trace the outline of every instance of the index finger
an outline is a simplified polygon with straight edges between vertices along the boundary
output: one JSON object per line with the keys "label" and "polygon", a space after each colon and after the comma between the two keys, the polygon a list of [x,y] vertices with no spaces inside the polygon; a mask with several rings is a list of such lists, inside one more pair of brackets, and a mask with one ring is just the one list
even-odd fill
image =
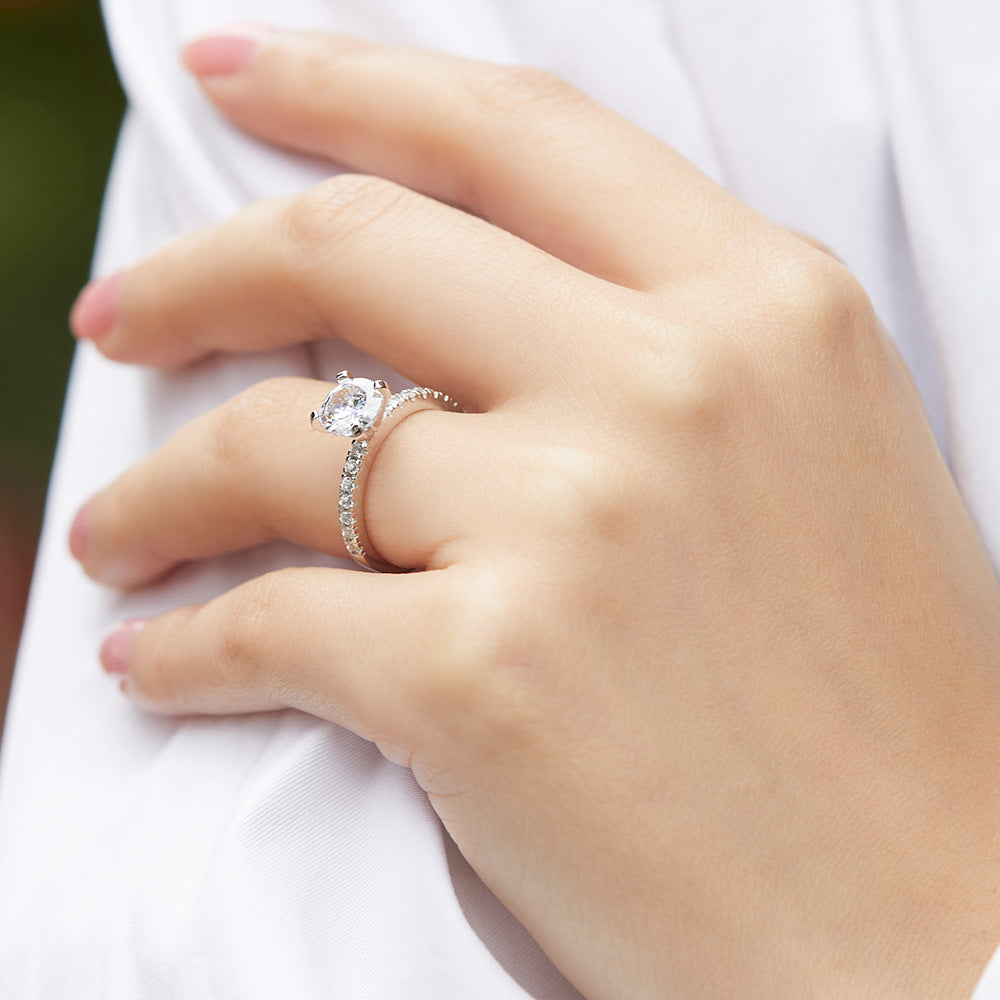
{"label": "index finger", "polygon": [[224,34],[194,41],[184,55],[210,98],[238,125],[267,141],[329,158],[352,169],[383,176],[482,216],[578,268],[636,290],[653,290],[680,267],[699,268],[707,258],[717,262],[742,224],[764,221],[670,146],[551,73],[531,67],[507,66],[402,46],[375,45],[341,34],[256,32],[243,34],[244,53],[238,62],[220,62],[219,55],[235,51]]}

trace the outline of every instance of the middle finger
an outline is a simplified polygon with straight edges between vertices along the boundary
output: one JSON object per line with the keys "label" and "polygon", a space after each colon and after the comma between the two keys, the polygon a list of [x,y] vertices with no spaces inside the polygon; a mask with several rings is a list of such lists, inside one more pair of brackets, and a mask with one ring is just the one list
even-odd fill
{"label": "middle finger", "polygon": [[490,223],[380,178],[346,174],[335,177],[300,195],[258,203],[214,227],[178,238],[122,275],[113,289],[113,309],[94,305],[109,293],[92,285],[81,294],[70,321],[77,336],[93,338],[103,353],[116,360],[170,367],[218,351],[254,351],[337,334],[416,382],[446,390],[470,408],[485,409],[540,380],[566,362],[566,330],[578,338],[595,328],[592,303],[603,295],[636,295],[577,269]]}

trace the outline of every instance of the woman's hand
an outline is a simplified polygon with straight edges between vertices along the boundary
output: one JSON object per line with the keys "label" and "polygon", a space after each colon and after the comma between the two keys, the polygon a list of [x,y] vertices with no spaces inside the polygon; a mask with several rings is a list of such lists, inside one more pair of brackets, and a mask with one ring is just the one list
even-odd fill
{"label": "woman's hand", "polygon": [[[386,435],[364,494],[366,521],[379,555],[422,572],[390,576],[311,567],[270,573],[214,600],[119,630],[104,645],[104,661],[138,705],[162,713],[226,713],[296,707],[350,727],[413,772],[468,861],[588,998],[966,998],[1000,937],[997,654],[1000,649],[1000,593],[987,559],[933,440],[913,385],[857,282],[834,258],[755,214],[667,147],[548,74],[327,36],[279,34],[200,40],[185,53],[210,98],[235,122],[264,139],[355,169],[298,196],[254,205],[218,227],[178,239],[122,276],[86,290],[74,311],[73,328],[112,359],[162,367],[323,336],[342,336],[414,380],[451,393],[473,413],[417,412]],[[73,531],[73,549],[97,581],[139,586],[176,565],[280,537],[342,556],[335,495],[347,442],[309,431],[307,416],[328,387],[291,377],[261,384],[191,424],[93,499]]]}

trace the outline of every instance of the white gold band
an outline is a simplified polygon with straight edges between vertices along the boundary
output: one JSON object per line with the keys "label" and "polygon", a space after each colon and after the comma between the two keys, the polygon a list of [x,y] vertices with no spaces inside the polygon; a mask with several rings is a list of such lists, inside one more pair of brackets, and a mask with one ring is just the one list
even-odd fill
{"label": "white gold band", "polygon": [[[434,409],[464,413],[462,406],[445,393],[425,387],[411,387],[388,396],[382,408],[360,435],[355,433],[342,472],[338,498],[338,514],[341,533],[349,555],[362,566],[380,572],[408,572],[406,568],[399,567],[385,561],[375,553],[364,524],[363,510],[364,486],[373,455],[395,424],[406,417],[423,409]],[[312,424],[335,433],[331,428],[341,418],[339,410],[333,411],[328,406],[326,411],[313,411]],[[368,380],[354,380],[348,371],[338,374],[338,386],[355,386]],[[377,383],[380,389],[385,389],[384,383]]]}

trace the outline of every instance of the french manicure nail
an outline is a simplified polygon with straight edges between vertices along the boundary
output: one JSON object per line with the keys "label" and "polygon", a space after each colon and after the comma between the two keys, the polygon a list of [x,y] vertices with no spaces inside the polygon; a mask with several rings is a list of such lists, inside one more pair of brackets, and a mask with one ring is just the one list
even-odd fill
{"label": "french manicure nail", "polygon": [[131,650],[135,637],[145,624],[145,619],[129,619],[120,623],[103,641],[100,651],[100,661],[105,672],[113,676],[120,677],[128,673]]}
{"label": "french manicure nail", "polygon": [[237,74],[245,68],[266,39],[275,33],[277,29],[256,25],[241,25],[227,28],[215,33],[197,39],[187,44],[182,51],[182,57],[185,64],[192,73],[199,77],[230,76]]}
{"label": "french manicure nail", "polygon": [[78,511],[72,524],[69,535],[69,548],[72,555],[78,561],[82,561],[85,557],[89,536],[90,509],[93,501],[89,499]]}
{"label": "french manicure nail", "polygon": [[107,277],[90,282],[79,294],[72,308],[70,316],[70,326],[75,336],[80,339],[96,340],[104,336],[111,328],[116,317],[118,292],[125,271],[119,271]]}

